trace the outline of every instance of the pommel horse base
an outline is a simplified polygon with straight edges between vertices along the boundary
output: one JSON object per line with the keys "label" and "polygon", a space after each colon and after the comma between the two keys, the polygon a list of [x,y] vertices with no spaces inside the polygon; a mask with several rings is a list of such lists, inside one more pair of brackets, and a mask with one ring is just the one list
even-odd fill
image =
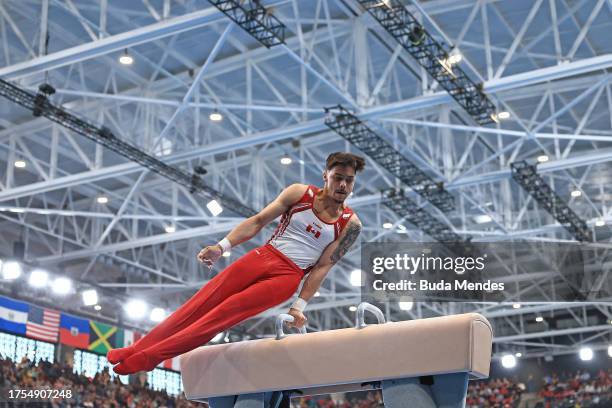
{"label": "pommel horse base", "polygon": [[[486,378],[489,374],[493,334],[489,322],[480,314],[466,314],[400,322],[385,323],[383,313],[371,304],[363,303],[358,307],[356,327],[304,334],[285,335],[282,329],[283,321],[292,320],[290,315],[280,315],[276,323],[277,339],[263,339],[201,347],[181,356],[181,368],[184,391],[188,399],[208,403],[211,408],[280,408],[289,406],[289,398],[302,396],[376,389],[381,389],[385,407],[396,408],[461,408],[465,406],[469,378]],[[379,324],[369,325],[364,324],[364,313],[367,309],[378,317]]]}

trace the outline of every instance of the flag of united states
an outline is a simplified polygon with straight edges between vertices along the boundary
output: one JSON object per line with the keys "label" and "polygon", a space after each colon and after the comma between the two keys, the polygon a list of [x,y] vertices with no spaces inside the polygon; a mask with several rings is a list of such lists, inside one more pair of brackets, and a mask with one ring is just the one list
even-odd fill
{"label": "flag of united states", "polygon": [[59,330],[60,316],[60,312],[49,309],[45,309],[32,305],[30,306],[26,328],[26,335],[29,337],[40,340],[52,342],[57,342]]}

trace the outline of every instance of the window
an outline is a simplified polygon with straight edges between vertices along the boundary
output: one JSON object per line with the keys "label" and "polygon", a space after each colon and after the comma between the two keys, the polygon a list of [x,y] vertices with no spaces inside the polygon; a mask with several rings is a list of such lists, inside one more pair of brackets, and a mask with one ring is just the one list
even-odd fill
{"label": "window", "polygon": [[[111,378],[118,376],[112,370],[112,365],[107,360],[105,356],[79,350],[74,350],[73,368],[73,372],[90,377],[94,377],[96,373],[101,372],[106,368],[108,368]],[[125,384],[128,384],[128,376],[119,376],[120,381]]]}
{"label": "window", "polygon": [[37,363],[41,360],[45,360],[51,362],[55,362],[55,348],[54,344],[5,333],[0,333],[0,355],[4,358],[8,358],[15,362],[19,362],[24,356]]}
{"label": "window", "polygon": [[155,369],[147,374],[147,381],[152,389],[158,391],[165,390],[169,395],[173,395],[175,396],[182,392],[182,386],[181,377],[179,373],[173,371],[160,369]]}
{"label": "window", "polygon": [[4,333],[0,333],[0,356],[5,359],[10,359],[14,361],[15,359],[15,348],[16,336],[11,335]]}

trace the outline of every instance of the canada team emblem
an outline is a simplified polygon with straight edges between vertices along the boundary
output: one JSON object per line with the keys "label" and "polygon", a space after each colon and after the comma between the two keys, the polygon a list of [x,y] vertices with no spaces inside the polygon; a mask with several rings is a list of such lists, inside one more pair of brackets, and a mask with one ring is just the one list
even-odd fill
{"label": "canada team emblem", "polygon": [[313,226],[309,224],[306,229],[306,231],[313,234],[315,238],[319,238],[321,234],[321,232],[316,230]]}

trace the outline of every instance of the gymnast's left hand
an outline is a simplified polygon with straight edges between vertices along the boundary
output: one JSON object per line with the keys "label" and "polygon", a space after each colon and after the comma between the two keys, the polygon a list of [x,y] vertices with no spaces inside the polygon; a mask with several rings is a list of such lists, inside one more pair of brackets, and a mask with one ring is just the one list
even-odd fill
{"label": "gymnast's left hand", "polygon": [[290,315],[294,317],[294,321],[292,322],[288,322],[286,323],[288,327],[294,327],[299,328],[303,327],[307,320],[307,319],[303,313],[297,309],[291,308],[288,313]]}

